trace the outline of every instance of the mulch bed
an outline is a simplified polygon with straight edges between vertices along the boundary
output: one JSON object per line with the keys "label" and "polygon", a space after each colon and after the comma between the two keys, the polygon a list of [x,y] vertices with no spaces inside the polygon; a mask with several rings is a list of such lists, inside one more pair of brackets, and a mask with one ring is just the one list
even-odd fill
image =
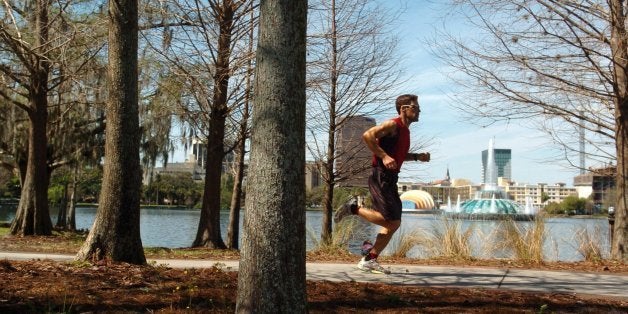
{"label": "mulch bed", "polygon": [[[63,263],[46,260],[28,261],[0,261],[0,313],[53,312],[77,313],[86,312],[118,312],[123,311],[142,312],[189,313],[233,313],[237,294],[237,273],[224,271],[217,267],[206,269],[174,269],[161,266],[140,266],[123,263],[104,262],[94,265],[82,262]],[[628,300],[567,294],[534,293],[504,290],[439,288],[350,282],[342,283],[319,281],[308,281],[307,286],[308,309],[313,313],[375,312],[398,313],[422,312],[427,313],[458,313],[462,312],[483,313],[528,313],[532,312],[565,313],[628,313]]]}

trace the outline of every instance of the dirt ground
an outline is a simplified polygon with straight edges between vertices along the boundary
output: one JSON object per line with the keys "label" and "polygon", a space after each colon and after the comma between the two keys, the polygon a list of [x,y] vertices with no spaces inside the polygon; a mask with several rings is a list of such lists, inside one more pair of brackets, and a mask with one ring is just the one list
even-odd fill
{"label": "dirt ground", "polygon": [[[138,266],[129,264],[104,262],[94,265],[82,262],[64,263],[45,260],[29,261],[16,261],[0,260],[0,313],[47,313],[122,312],[211,313],[234,312],[237,293],[237,273],[224,271],[220,268],[204,269],[172,269],[157,265]],[[307,281],[308,308],[311,313],[344,313],[348,312],[395,313],[575,313],[628,313],[628,299],[623,299],[556,293],[536,293],[488,289],[457,289],[348,282],[340,283]],[[516,261],[498,260],[484,260],[464,261],[395,259],[388,257],[380,261],[385,264],[398,263],[412,264],[528,268],[628,274],[628,265],[609,261],[594,263],[546,263],[539,265],[527,265]],[[0,251],[21,251],[59,253],[75,253],[81,242],[81,236],[59,235],[52,237],[37,237],[19,238],[0,235]],[[191,258],[238,259],[237,251],[229,251],[152,249],[145,252],[149,258]],[[355,262],[357,256],[347,253],[324,254],[320,253],[308,253],[308,261],[338,261]]]}

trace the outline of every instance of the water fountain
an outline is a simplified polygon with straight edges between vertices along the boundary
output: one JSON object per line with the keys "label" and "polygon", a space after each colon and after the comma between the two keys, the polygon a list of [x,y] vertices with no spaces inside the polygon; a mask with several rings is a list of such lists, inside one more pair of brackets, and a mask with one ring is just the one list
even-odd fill
{"label": "water fountain", "polygon": [[456,206],[452,207],[449,201],[445,214],[455,218],[489,220],[503,219],[524,220],[532,220],[534,216],[535,212],[530,200],[526,198],[526,206],[524,207],[508,198],[507,193],[497,185],[497,178],[496,167],[494,157],[494,147],[493,139],[490,139],[487,160],[487,166],[483,189],[476,192],[474,198],[461,203],[459,194]]}

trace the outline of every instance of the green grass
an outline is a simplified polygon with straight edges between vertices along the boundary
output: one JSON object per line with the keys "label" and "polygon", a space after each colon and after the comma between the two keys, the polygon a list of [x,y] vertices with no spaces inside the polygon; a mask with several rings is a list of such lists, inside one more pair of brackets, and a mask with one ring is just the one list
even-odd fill
{"label": "green grass", "polygon": [[0,227],[0,236],[8,235],[10,232],[10,228],[8,227]]}

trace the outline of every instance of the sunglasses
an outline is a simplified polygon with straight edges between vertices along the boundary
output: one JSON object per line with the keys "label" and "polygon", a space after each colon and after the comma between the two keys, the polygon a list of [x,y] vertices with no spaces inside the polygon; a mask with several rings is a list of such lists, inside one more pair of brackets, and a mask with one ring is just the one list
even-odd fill
{"label": "sunglasses", "polygon": [[401,108],[405,107],[411,109],[412,109],[417,112],[420,112],[419,106],[417,105],[408,105],[404,106]]}

